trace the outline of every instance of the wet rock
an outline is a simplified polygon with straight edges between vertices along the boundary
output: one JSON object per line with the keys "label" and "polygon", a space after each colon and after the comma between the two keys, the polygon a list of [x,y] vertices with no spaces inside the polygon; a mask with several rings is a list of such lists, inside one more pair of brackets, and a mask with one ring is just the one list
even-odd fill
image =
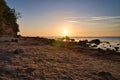
{"label": "wet rock", "polygon": [[93,45],[92,47],[97,47],[97,45]]}
{"label": "wet rock", "polygon": [[78,43],[79,46],[87,47],[90,46],[86,43],[88,43],[88,40],[85,40],[81,41],[81,39]]}
{"label": "wet rock", "polygon": [[16,49],[14,52],[14,54],[17,54],[24,53],[24,50],[22,49]]}
{"label": "wet rock", "polygon": [[117,52],[119,49],[119,47],[114,47]]}
{"label": "wet rock", "polygon": [[113,47],[111,45],[108,46]]}
{"label": "wet rock", "polygon": [[119,45],[120,45],[120,44],[116,44]]}
{"label": "wet rock", "polygon": [[101,43],[99,39],[93,39],[95,40],[91,40],[90,43],[95,43],[93,44],[99,45]]}
{"label": "wet rock", "polygon": [[75,42],[75,39],[70,39],[71,42]]}
{"label": "wet rock", "polygon": [[110,44],[110,42],[106,41],[106,44]]}

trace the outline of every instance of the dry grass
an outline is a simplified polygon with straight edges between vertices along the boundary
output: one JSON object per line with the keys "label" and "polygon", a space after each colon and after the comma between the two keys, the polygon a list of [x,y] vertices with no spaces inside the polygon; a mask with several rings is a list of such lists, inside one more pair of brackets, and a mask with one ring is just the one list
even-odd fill
{"label": "dry grass", "polygon": [[[79,52],[74,51],[66,48],[58,48],[48,45],[44,45],[40,42],[43,45],[36,45],[35,43],[36,43],[40,44],[36,41],[28,40],[20,40],[19,43],[10,43],[12,42],[6,43],[1,43],[0,46],[0,80],[99,80],[100,78],[101,77],[97,75],[97,73],[102,71],[109,72],[114,76],[119,79],[120,79],[120,63],[109,60],[104,60],[95,58],[85,54],[92,54],[93,51],[85,50],[79,50]],[[24,53],[14,54],[14,51],[19,48],[22,49],[23,49]],[[34,43],[34,44],[35,45],[31,45],[31,43]]]}

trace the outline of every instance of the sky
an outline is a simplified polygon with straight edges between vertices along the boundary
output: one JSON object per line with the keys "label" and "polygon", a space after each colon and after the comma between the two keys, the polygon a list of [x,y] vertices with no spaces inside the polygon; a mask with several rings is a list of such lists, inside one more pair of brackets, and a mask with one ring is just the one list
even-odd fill
{"label": "sky", "polygon": [[18,19],[18,23],[20,28],[20,30],[19,34],[26,36],[63,36],[65,31],[67,31],[67,34],[65,35],[72,36],[120,36],[120,0],[6,0],[7,4],[12,8],[16,8],[16,12],[20,12],[22,17]]}

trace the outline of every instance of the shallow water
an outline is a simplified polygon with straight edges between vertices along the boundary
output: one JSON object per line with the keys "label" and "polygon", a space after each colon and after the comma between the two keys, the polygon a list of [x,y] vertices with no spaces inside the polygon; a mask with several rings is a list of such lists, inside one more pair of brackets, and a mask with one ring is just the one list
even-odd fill
{"label": "shallow water", "polygon": [[99,39],[102,43],[95,48],[100,48],[106,50],[104,49],[116,50],[115,47],[119,47],[118,52],[120,52],[120,37],[76,37],[74,38],[76,41],[83,40],[88,40],[89,41],[95,39]]}
{"label": "shallow water", "polygon": [[[95,39],[99,39],[102,43],[96,47],[94,48],[100,48],[105,50],[106,49],[115,50],[115,47],[119,47],[118,52],[120,52],[120,37],[71,37],[72,39],[76,39],[74,40],[78,42],[80,40],[88,40],[89,41]],[[57,37],[53,36],[55,37],[48,37],[46,38],[55,39],[60,38],[62,37]],[[108,42],[110,43],[107,43]]]}

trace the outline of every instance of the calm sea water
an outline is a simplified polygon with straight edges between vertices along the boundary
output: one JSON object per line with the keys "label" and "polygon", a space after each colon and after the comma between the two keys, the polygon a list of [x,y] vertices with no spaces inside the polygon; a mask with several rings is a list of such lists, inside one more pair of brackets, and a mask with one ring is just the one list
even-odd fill
{"label": "calm sea water", "polygon": [[[82,40],[88,40],[89,41],[95,39],[99,39],[102,43],[95,48],[100,48],[105,50],[106,49],[108,48],[112,50],[115,50],[115,47],[119,47],[118,52],[120,52],[120,37],[69,37],[76,40],[75,41],[79,42],[77,41]],[[62,37],[46,37],[52,39],[57,39]],[[105,42],[109,42],[109,44],[107,43]]]}
{"label": "calm sea water", "polygon": [[[120,37],[69,37],[76,40],[74,41],[84,40],[88,40],[89,41],[94,39],[98,39],[102,41],[107,41],[113,43],[120,43]],[[52,36],[46,38],[55,39],[61,38],[63,37],[54,36],[50,37]]]}
{"label": "calm sea water", "polygon": [[82,40],[88,40],[89,41],[95,39],[99,39],[101,41],[107,41],[113,44],[114,43],[118,43],[119,45],[120,41],[120,37],[71,37],[73,38],[77,41]]}
{"label": "calm sea water", "polygon": [[[116,50],[115,47],[119,47],[119,49],[116,51],[120,52],[120,41],[120,37],[73,37],[76,41],[83,40],[88,40],[89,41],[95,39],[99,39],[102,43],[95,48],[100,48],[104,50],[108,49],[112,50]],[[110,43],[105,43],[108,42]]]}

